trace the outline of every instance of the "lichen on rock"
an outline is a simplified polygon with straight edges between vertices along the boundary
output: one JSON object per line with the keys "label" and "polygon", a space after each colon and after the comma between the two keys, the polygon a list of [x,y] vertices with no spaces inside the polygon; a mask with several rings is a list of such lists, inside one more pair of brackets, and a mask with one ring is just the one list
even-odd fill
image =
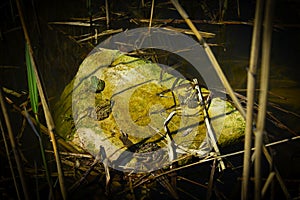
{"label": "lichen on rock", "polygon": [[[186,149],[186,153],[199,152],[199,148],[203,148],[203,154],[208,153],[212,147],[206,139],[206,128],[201,106],[197,100],[192,82],[179,73],[171,74],[157,64],[139,58],[128,56],[117,51],[103,49],[88,56],[81,65],[76,76],[65,89],[55,109],[55,119],[58,132],[62,137],[94,155],[98,153],[100,145],[104,146],[109,159],[116,161],[124,154],[125,149],[123,144],[120,140],[121,130],[127,133],[132,143],[149,142],[155,142],[163,149],[168,148],[164,137],[166,133],[164,128],[165,122],[171,112],[177,112],[168,124],[169,131],[178,148]],[[216,139],[220,136],[219,144],[228,144],[239,139],[243,135],[244,121],[240,115],[230,103],[219,98],[214,98],[209,108],[211,123],[216,133]],[[61,120],[64,115],[72,116],[72,123]],[[207,89],[201,88],[204,94],[211,94]],[[94,80],[102,80],[101,84]],[[93,81],[91,86],[91,76]]]}

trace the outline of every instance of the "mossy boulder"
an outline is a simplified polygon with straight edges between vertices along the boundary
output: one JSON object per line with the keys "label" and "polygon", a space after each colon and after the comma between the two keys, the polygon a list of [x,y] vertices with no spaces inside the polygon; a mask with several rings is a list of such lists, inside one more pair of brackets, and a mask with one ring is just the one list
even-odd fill
{"label": "mossy boulder", "polygon": [[[167,143],[165,138],[166,132],[165,123],[178,149],[185,150],[178,154],[197,152],[199,156],[206,154],[211,150],[210,141],[207,137],[203,114],[203,107],[199,104],[196,91],[193,83],[178,72],[172,73],[156,64],[140,58],[128,56],[116,50],[101,49],[88,56],[81,65],[77,74],[71,82],[67,85],[55,107],[55,121],[58,134],[74,145],[94,155],[98,153],[100,145],[104,147],[108,158],[112,161],[118,160],[126,150],[120,138],[123,131],[127,133],[133,144],[148,142],[155,142],[161,147],[163,154],[167,154]],[[212,99],[208,110],[211,123],[214,129],[219,145],[229,145],[238,141],[243,136],[245,123],[241,115],[229,102],[217,97]],[[205,99],[209,96],[210,91],[204,88],[200,88]],[[123,161],[121,165],[127,165]]]}

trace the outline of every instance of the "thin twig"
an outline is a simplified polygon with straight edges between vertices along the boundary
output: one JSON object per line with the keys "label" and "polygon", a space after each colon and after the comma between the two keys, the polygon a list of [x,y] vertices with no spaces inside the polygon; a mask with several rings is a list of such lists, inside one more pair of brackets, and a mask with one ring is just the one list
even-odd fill
{"label": "thin twig", "polygon": [[234,93],[234,92],[227,79],[221,68],[214,55],[210,48],[205,41],[193,23],[189,18],[189,17],[185,11],[178,2],[177,0],[171,0],[174,6],[185,21],[194,33],[197,38],[199,42],[203,47],[210,61],[216,72],[223,84],[229,95],[233,101],[235,105],[243,117],[245,118],[246,114],[245,111],[238,100]]}
{"label": "thin twig", "polygon": [[132,195],[132,199],[135,200],[136,200],[136,199],[133,187],[132,180],[131,176],[129,176],[129,185],[130,191]]}
{"label": "thin twig", "polygon": [[[44,146],[42,140],[42,139],[39,132],[38,132],[33,124],[33,123],[30,118],[28,113],[25,108],[24,110],[25,112],[25,116],[30,126],[37,137],[39,142],[40,148],[42,159],[44,166],[46,174],[46,178],[48,183],[50,195],[51,195],[51,199],[54,198],[53,188],[52,183],[52,181],[48,167],[48,166],[45,155]],[[40,125],[38,122],[38,126]]]}
{"label": "thin twig", "polygon": [[213,162],[213,164],[211,168],[211,172],[208,184],[207,196],[206,198],[207,200],[211,199],[211,196],[213,188],[214,177],[216,166],[216,159],[214,159]]}
{"label": "thin twig", "polygon": [[[108,184],[110,180],[109,170],[107,173],[108,167],[107,163],[105,163],[105,159],[107,159],[105,153],[105,151],[103,155],[103,147],[101,148],[100,146],[100,149],[93,162],[89,168],[80,179],[73,184],[69,189],[70,192],[72,192],[76,190],[83,182],[99,162],[100,162],[102,158],[104,160],[102,161],[104,165],[106,174],[106,194],[108,191]],[[104,157],[105,155],[105,158],[102,157]]]}
{"label": "thin twig", "polygon": [[18,152],[17,147],[15,143],[15,140],[11,125],[10,121],[6,108],[1,87],[0,85],[0,102],[2,111],[5,121],[11,145],[12,151],[13,151],[16,163],[20,178],[22,187],[23,189],[24,196],[26,200],[30,200],[29,195],[27,188],[27,182],[26,184],[24,173],[22,164],[19,153]]}
{"label": "thin twig", "polygon": [[21,199],[20,194],[18,187],[17,180],[16,182],[16,178],[13,168],[14,168],[12,164],[12,161],[11,160],[7,142],[6,139],[6,138],[2,124],[1,119],[0,121],[0,126],[3,139],[5,148],[8,161],[9,162],[10,170],[11,171],[14,184],[17,196],[17,197],[19,200]]}
{"label": "thin twig", "polygon": [[[198,24],[202,24],[221,25],[246,25],[253,26],[253,22],[251,21],[221,21],[203,20],[191,20],[193,23]],[[176,24],[186,23],[185,20],[179,19],[153,19],[153,22],[156,23],[160,23],[167,24],[171,23]],[[299,28],[300,26],[300,24],[282,24],[276,23],[278,24],[273,24],[274,29],[275,28],[279,28],[286,27],[286,28],[290,27]],[[133,18],[132,21],[143,23],[149,23],[149,19],[147,19]]]}
{"label": "thin twig", "polygon": [[[204,24],[221,25],[253,25],[253,22],[235,21],[220,21],[202,20],[191,20],[193,23],[198,24]],[[185,23],[185,20],[179,19],[153,19],[153,22],[156,23],[165,23],[170,24],[168,23],[178,24]],[[149,23],[149,19],[147,19],[133,18],[132,20],[142,23]]]}
{"label": "thin twig", "polygon": [[292,134],[296,136],[298,135],[295,131],[291,129],[280,121],[280,120],[275,117],[272,112],[267,111],[267,116],[268,116],[272,119],[267,118],[267,120],[271,121],[274,125],[282,129],[284,129],[291,133]]}
{"label": "thin twig", "polygon": [[154,10],[155,0],[152,0],[151,10],[149,22],[149,28],[152,27],[152,22]]}
{"label": "thin twig", "polygon": [[[242,151],[238,151],[213,157],[208,157],[196,162],[183,166],[172,169],[163,173],[159,174],[152,178],[154,179],[160,176],[161,176],[177,171],[191,167],[197,165],[211,161],[217,158],[224,158],[238,155],[244,153],[244,150],[240,150]],[[289,138],[273,142],[265,145],[264,147],[270,147],[272,146],[281,144],[289,142],[300,139],[300,136],[296,136],[296,137]],[[254,151],[255,149],[256,148],[251,148],[251,151]]]}
{"label": "thin twig", "polygon": [[[96,37],[98,38],[99,37],[106,36],[104,35],[109,35],[121,32],[124,30],[121,28],[120,29],[112,30],[108,30],[101,32],[103,33],[98,33]],[[89,36],[89,37],[78,40],[77,42],[81,43],[82,42],[87,41],[91,39],[95,38],[95,35],[91,35],[93,36]]]}
{"label": "thin twig", "polygon": [[[194,31],[193,33],[190,29],[176,28],[175,28],[171,26],[166,26],[168,27],[163,27],[163,29],[170,30],[178,31],[179,32],[189,35],[194,35]],[[214,38],[216,34],[202,31],[199,31],[200,34],[205,38]]]}
{"label": "thin twig", "polygon": [[[60,150],[60,155],[71,156],[77,157],[80,158],[93,158],[93,156],[89,154],[77,153],[65,152],[61,152]],[[51,150],[45,150],[46,153],[55,153]]]}
{"label": "thin twig", "polygon": [[208,188],[208,186],[194,181],[187,178],[181,176],[177,176],[178,180],[183,180],[198,186],[202,187],[206,189]]}
{"label": "thin twig", "polygon": [[4,93],[10,94],[18,98],[22,97],[24,94],[22,94],[11,89],[5,88],[7,87],[2,87]]}
{"label": "thin twig", "polygon": [[[89,22],[70,22],[66,21],[64,22],[48,22],[49,25],[64,25],[77,26],[86,27],[90,27],[91,25],[91,23]],[[101,26],[100,25],[93,23],[92,24],[93,27],[97,26]]]}
{"label": "thin twig", "polygon": [[105,0],[105,4],[106,16],[106,24],[108,30],[109,28],[110,21],[109,14],[109,5],[108,0]]}
{"label": "thin twig", "polygon": [[296,113],[283,108],[278,105],[274,104],[276,103],[268,102],[268,104],[272,106],[274,108],[282,112],[293,115],[296,117],[300,118],[300,115]]}
{"label": "thin twig", "polygon": [[240,17],[240,1],[239,0],[235,1],[237,2],[237,15],[239,19]]}
{"label": "thin twig", "polygon": [[[63,139],[59,137],[57,139],[58,143],[64,147],[66,149],[72,152],[78,152],[78,150],[73,147],[73,146],[68,143]],[[6,100],[16,111],[20,112],[25,118],[26,113],[22,110],[16,105],[15,105],[13,101],[7,97],[6,96]],[[43,133],[49,136],[50,134],[49,135],[49,130],[42,124],[40,124],[40,128],[42,132]],[[33,117],[31,115],[30,117],[31,121],[36,125],[37,125],[37,123]]]}

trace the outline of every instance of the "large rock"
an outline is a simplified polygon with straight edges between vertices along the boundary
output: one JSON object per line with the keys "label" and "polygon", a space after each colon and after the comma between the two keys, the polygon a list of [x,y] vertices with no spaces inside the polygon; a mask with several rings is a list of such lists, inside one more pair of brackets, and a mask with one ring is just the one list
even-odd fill
{"label": "large rock", "polygon": [[[87,57],[81,65],[76,76],[65,89],[55,107],[55,121],[58,134],[74,145],[94,155],[98,153],[100,145],[103,146],[109,159],[113,162],[113,167],[120,169],[132,169],[134,162],[129,162],[136,155],[132,152],[128,151],[120,139],[121,131],[128,134],[131,142],[135,144],[147,142],[153,142],[161,147],[160,154],[168,157],[167,144],[165,137],[166,131],[164,124],[171,113],[175,113],[168,124],[168,128],[175,142],[179,156],[185,153],[196,153],[200,156],[206,155],[211,149],[211,140],[207,137],[203,114],[203,108],[199,104],[193,83],[174,69],[170,70],[157,64],[138,58],[128,56],[114,50],[101,49]],[[219,98],[213,98],[209,110],[212,125],[220,145],[227,145],[237,142],[243,136],[245,123],[238,111],[228,102]],[[203,88],[201,89],[205,99],[209,95],[210,91]]]}

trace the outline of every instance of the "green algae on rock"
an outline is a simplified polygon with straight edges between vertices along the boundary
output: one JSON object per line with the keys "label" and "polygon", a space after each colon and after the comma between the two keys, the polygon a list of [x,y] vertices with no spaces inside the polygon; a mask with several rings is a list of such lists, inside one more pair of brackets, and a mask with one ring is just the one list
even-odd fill
{"label": "green algae on rock", "polygon": [[[97,155],[100,145],[104,147],[107,155],[111,161],[115,161],[112,167],[124,170],[130,170],[134,169],[133,153],[127,151],[120,139],[122,131],[128,134],[131,141],[135,144],[154,142],[159,146],[162,155],[168,156],[167,142],[165,138],[166,133],[164,127],[167,119],[173,111],[177,113],[169,120],[168,128],[178,150],[178,157],[185,153],[197,153],[199,157],[207,154],[211,149],[210,141],[207,137],[202,108],[195,98],[193,83],[179,73],[169,73],[157,64],[139,58],[128,56],[116,50],[102,49],[90,55],[84,60],[79,69],[77,74],[63,92],[55,108],[55,120],[58,133],[68,141],[93,155]],[[209,114],[219,145],[228,145],[237,141],[243,136],[245,123],[238,111],[228,102],[217,97],[212,99],[209,109]],[[201,87],[204,94],[209,95],[210,91]],[[104,81],[100,83],[95,80]]]}

